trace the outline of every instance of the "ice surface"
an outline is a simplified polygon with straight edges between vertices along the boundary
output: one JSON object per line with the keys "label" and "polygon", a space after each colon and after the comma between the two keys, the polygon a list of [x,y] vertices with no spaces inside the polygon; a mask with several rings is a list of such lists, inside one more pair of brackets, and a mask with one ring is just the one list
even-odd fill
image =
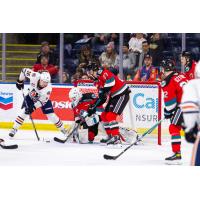
{"label": "ice surface", "polygon": [[[165,137],[162,141],[162,146],[157,145],[155,138],[149,136],[143,140],[143,144],[137,145],[139,146],[134,146],[122,155],[119,159],[115,160],[106,160],[103,158],[103,154],[116,155],[121,152],[126,145],[121,148],[102,146],[99,144],[83,144],[69,143],[61,144],[53,141],[53,137],[62,137],[62,134],[57,132],[45,131],[38,131],[39,137],[40,135],[42,141],[38,142],[36,137],[34,131],[20,130],[13,139],[10,139],[8,135],[8,130],[4,129],[0,129],[0,138],[4,138],[7,144],[18,144],[19,148],[16,150],[8,150],[0,149],[0,165],[3,166],[7,165],[18,166],[16,165],[25,166],[31,166],[38,165],[51,166],[56,165],[63,166],[70,166],[74,165],[79,166],[85,165],[84,166],[106,165],[115,166],[132,166],[137,165],[144,166],[148,165],[155,166],[159,165],[166,166],[164,158],[171,155],[170,137]],[[192,146],[194,145],[185,142],[184,138],[182,138],[182,147],[183,165],[189,165],[191,156]],[[46,143],[45,140],[50,140],[50,143]]]}

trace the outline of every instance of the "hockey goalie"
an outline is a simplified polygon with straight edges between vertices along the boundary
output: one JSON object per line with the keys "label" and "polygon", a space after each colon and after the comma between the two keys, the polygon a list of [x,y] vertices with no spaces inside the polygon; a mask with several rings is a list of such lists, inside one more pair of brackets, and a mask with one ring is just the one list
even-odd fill
{"label": "hockey goalie", "polygon": [[[92,104],[93,105],[96,101],[97,97],[92,93],[88,93],[82,94],[81,90],[79,88],[75,87],[71,89],[69,93],[69,97],[71,101],[71,105],[74,113],[74,117],[75,123],[81,124],[80,125],[84,128],[82,129],[87,129],[88,131],[87,135],[88,143],[92,144],[93,143],[95,138],[98,134],[99,129],[99,125],[101,122],[101,116],[104,111],[104,110],[103,106],[101,106],[97,107],[96,112],[92,114],[88,114],[88,110]],[[125,142],[126,143],[131,143],[132,141],[136,136],[136,132],[132,130],[129,130],[125,128],[120,128],[120,133],[121,141]],[[78,131],[73,134],[74,140],[74,141],[79,142],[81,143],[80,138],[79,132]],[[106,99],[104,99],[104,102],[106,102]]]}

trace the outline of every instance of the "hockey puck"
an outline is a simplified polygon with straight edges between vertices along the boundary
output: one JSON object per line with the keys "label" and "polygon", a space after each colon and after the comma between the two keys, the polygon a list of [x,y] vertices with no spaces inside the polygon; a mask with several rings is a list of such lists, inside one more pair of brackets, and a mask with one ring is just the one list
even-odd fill
{"label": "hockey puck", "polygon": [[46,140],[46,143],[50,143],[50,140]]}

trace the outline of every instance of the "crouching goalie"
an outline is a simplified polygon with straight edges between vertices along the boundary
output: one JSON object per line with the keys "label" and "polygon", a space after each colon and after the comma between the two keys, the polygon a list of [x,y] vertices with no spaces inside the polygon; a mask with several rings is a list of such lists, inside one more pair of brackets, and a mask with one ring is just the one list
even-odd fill
{"label": "crouching goalie", "polygon": [[[72,108],[74,113],[75,123],[78,123],[83,126],[84,129],[88,129],[88,142],[92,144],[94,140],[98,133],[99,123],[101,120],[101,116],[103,112],[104,114],[104,110],[103,106],[98,106],[96,109],[95,113],[91,114],[92,115],[88,114],[88,111],[92,104],[93,106],[97,99],[97,97],[92,93],[88,93],[82,94],[78,87],[77,89],[77,87],[71,89],[69,93],[69,97],[72,102],[71,103]],[[131,143],[132,141],[137,135],[135,131],[126,129],[127,128],[120,128],[120,137],[123,138],[123,142],[127,143]],[[106,103],[106,97],[103,101],[102,103]],[[76,136],[79,133],[75,133]]]}
{"label": "crouching goalie", "polygon": [[88,112],[87,112],[90,106],[91,105],[95,103],[97,97],[92,93],[88,93],[82,94],[78,87],[74,87],[76,88],[72,88],[69,93],[69,97],[71,101],[71,105],[73,110],[75,119],[75,123],[78,123],[83,126],[83,129],[88,129],[88,141],[89,143],[93,143],[94,140],[98,133],[99,118],[98,114],[100,115],[103,110],[103,107],[102,107],[96,110],[100,111],[97,113],[99,114],[95,113],[90,116],[88,116]]}

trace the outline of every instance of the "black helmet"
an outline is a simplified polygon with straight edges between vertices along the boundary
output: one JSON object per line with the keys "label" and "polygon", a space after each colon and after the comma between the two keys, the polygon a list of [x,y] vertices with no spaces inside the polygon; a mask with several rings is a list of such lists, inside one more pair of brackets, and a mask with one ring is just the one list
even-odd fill
{"label": "black helmet", "polygon": [[164,68],[164,71],[175,71],[175,64],[174,60],[170,59],[164,59],[163,61],[162,59],[161,66],[162,67]]}
{"label": "black helmet", "polygon": [[99,66],[94,62],[93,62],[87,66],[88,71],[89,70],[98,71],[99,70]]}

